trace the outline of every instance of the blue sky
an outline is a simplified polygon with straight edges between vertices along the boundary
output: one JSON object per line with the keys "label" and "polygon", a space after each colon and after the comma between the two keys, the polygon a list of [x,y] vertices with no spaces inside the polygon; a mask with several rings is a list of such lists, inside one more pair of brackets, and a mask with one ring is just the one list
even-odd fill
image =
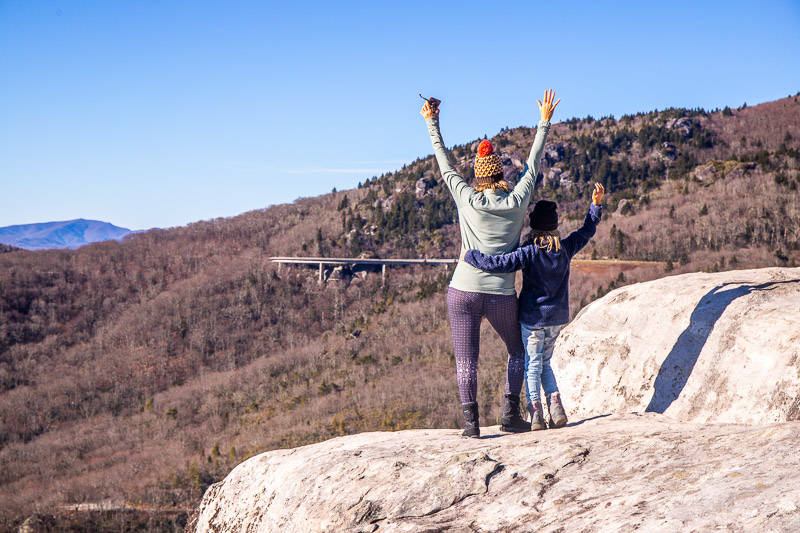
{"label": "blue sky", "polygon": [[624,114],[676,106],[713,108],[765,102],[800,92],[800,1],[747,2],[313,2],[134,0],[0,0],[0,226],[78,218],[99,219],[133,229],[182,225],[197,220],[234,215],[250,210],[349,187],[433,152],[421,117],[419,92],[442,99],[442,131],[448,145],[463,143],[508,127],[538,123],[537,99],[550,86],[562,100],[553,119]]}

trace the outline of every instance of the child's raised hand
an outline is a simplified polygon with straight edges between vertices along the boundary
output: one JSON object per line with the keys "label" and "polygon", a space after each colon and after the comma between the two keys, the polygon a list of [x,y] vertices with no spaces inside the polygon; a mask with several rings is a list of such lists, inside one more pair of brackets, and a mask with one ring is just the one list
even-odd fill
{"label": "child's raised hand", "polygon": [[592,200],[595,205],[599,205],[604,195],[605,191],[603,185],[599,183],[595,183],[594,189],[592,193]]}

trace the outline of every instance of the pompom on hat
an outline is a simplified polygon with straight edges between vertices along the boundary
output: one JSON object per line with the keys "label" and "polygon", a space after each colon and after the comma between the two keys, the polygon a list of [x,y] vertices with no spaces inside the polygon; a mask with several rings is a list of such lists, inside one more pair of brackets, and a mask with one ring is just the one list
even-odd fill
{"label": "pompom on hat", "polygon": [[479,184],[484,183],[488,184],[503,180],[503,167],[499,156],[494,152],[494,148],[488,140],[484,139],[479,145],[477,154],[475,160],[475,175]]}

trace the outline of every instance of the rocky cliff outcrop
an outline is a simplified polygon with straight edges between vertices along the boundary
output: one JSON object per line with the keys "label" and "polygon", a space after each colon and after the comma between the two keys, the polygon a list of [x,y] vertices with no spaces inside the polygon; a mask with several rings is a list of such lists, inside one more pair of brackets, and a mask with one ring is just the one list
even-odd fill
{"label": "rocky cliff outcrop", "polygon": [[589,417],[601,414],[650,411],[662,413],[682,422],[726,422],[756,424],[800,419],[800,268],[774,268],[706,274],[685,274],[620,288],[587,306],[558,339],[554,363],[561,390],[574,416]]}
{"label": "rocky cliff outcrop", "polygon": [[557,375],[573,422],[564,429],[505,436],[493,428],[483,428],[484,439],[461,439],[457,430],[422,430],[354,435],[296,449],[267,452],[243,462],[221,482],[209,488],[187,529],[195,532],[244,531],[610,531],[800,531],[800,457],[796,452],[800,429],[797,420],[800,268],[683,275],[622,288],[589,305],[564,332],[556,348]]}

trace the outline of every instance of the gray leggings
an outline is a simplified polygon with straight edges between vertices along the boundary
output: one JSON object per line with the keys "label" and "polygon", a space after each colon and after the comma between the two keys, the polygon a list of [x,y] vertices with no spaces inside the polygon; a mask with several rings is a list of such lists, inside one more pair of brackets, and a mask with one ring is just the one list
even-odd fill
{"label": "gray leggings", "polygon": [[505,389],[506,394],[520,395],[524,378],[524,360],[525,352],[520,333],[518,318],[518,303],[516,295],[499,295],[462,291],[449,287],[447,293],[447,302],[455,353],[458,387],[462,403],[475,402],[477,397],[477,379],[481,320],[485,316],[506,345],[508,353],[507,373]]}

